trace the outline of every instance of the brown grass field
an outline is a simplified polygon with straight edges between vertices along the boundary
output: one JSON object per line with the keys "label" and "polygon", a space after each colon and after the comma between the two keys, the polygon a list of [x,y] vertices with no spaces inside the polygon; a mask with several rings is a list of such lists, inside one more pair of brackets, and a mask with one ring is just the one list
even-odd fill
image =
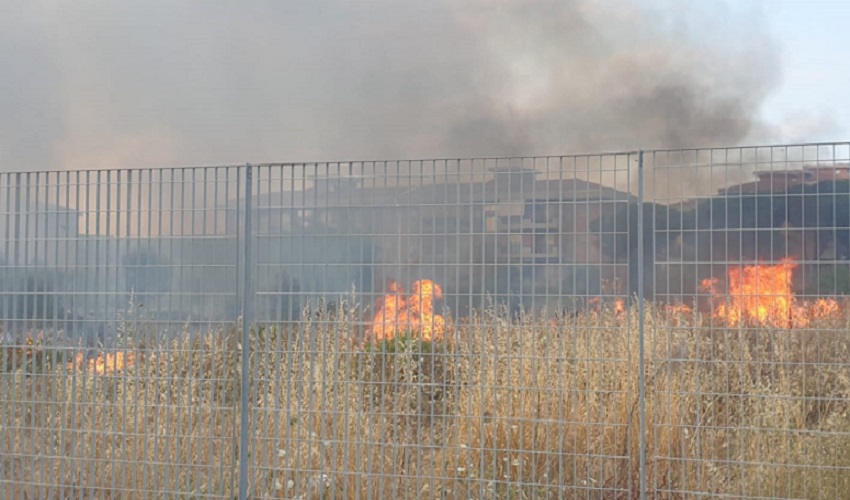
{"label": "brown grass field", "polygon": [[[444,342],[427,344],[400,338],[369,350],[357,346],[353,317],[319,313],[296,328],[264,328],[251,334],[251,498],[442,498],[451,499],[518,498],[637,498],[639,487],[639,345],[637,308],[619,314],[609,310],[554,322],[526,318],[512,322],[491,312],[449,325]],[[162,342],[139,321],[127,326],[123,341],[135,364],[102,376],[68,365],[72,354],[44,347],[26,352],[6,350],[0,365],[0,497],[37,499],[92,498],[234,498],[237,491],[241,347],[236,327]],[[646,477],[649,498],[850,498],[850,315],[821,320],[804,329],[744,329],[710,325],[711,318],[676,314],[646,306]]]}

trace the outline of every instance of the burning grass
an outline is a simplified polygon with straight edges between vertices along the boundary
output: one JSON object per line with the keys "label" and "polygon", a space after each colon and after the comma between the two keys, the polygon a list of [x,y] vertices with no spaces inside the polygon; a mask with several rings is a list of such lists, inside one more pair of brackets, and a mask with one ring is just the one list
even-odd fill
{"label": "burning grass", "polygon": [[[419,331],[405,330],[364,348],[356,347],[354,316],[313,314],[297,328],[261,328],[252,333],[251,353],[252,498],[632,498],[638,483],[638,325],[636,308],[602,308],[599,312],[554,323],[527,317],[515,322],[491,311],[470,318],[462,324],[445,317],[443,341],[423,340]],[[718,328],[712,320],[686,310],[646,307],[647,484],[654,498],[680,498],[697,491],[709,497],[750,495],[775,498],[847,498],[850,487],[850,341],[847,312],[811,320],[806,329]],[[139,498],[235,494],[238,451],[240,343],[235,329],[165,342],[149,338],[120,352],[134,353],[135,362],[104,375],[63,362],[37,369],[31,364],[0,372],[0,492],[5,496],[25,490],[29,498]]]}
{"label": "burning grass", "polygon": [[793,272],[797,267],[797,262],[791,258],[787,258],[774,265],[758,263],[730,269],[728,279],[728,296],[720,295],[716,289],[717,280],[712,278],[702,281],[702,289],[711,293],[720,303],[713,312],[715,316],[733,326],[743,324],[785,328],[803,327],[821,318],[840,315],[838,303],[832,299],[819,299],[811,304],[799,302],[793,292]]}
{"label": "burning grass", "polygon": [[440,285],[426,279],[415,281],[412,286],[412,294],[408,297],[404,297],[401,285],[395,282],[390,283],[388,292],[384,298],[383,303],[376,314],[372,326],[372,338],[377,341],[392,340],[400,333],[411,332],[417,337],[426,341],[439,340],[443,338],[445,321],[442,315],[434,314],[434,301],[442,298],[442,290]]}

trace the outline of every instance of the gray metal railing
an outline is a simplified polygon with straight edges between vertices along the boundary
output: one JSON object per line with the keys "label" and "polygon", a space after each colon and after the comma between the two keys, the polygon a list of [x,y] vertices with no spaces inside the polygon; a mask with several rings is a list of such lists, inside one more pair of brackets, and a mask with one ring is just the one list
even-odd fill
{"label": "gray metal railing", "polygon": [[675,498],[689,496],[757,498],[843,498],[850,489],[850,301],[850,143],[832,143],[535,157],[242,165],[169,169],[0,173],[0,498],[226,497],[251,498]]}

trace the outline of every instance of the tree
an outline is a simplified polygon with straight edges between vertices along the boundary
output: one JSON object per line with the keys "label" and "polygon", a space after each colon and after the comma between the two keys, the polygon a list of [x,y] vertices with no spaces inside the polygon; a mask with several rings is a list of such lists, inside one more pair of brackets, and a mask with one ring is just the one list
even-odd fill
{"label": "tree", "polygon": [[648,290],[651,282],[648,278],[652,273],[657,254],[666,252],[682,225],[681,214],[676,209],[652,203],[645,203],[643,205],[643,243],[644,247],[643,262],[639,261],[639,208],[638,203],[618,204],[614,211],[604,214],[591,223],[591,231],[599,235],[599,243],[602,254],[617,263],[628,262],[629,274],[629,290],[631,294],[638,290],[638,271],[642,266],[645,272],[645,290]]}
{"label": "tree", "polygon": [[789,227],[814,233],[816,237],[812,239],[816,257],[821,257],[826,249],[831,246],[835,249],[835,258],[842,259],[850,258],[850,181],[823,181],[815,184],[796,186],[788,190],[785,205],[776,212],[777,227]]}

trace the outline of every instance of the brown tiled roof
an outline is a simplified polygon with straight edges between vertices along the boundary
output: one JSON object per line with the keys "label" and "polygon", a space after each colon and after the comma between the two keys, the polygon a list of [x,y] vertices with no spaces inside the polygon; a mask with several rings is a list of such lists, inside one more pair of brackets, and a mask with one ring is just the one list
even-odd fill
{"label": "brown tiled roof", "polygon": [[[303,191],[293,191],[264,193],[254,197],[256,208],[362,207],[377,206],[445,204],[492,203],[503,201],[514,201],[536,199],[563,200],[615,200],[624,201],[636,199],[632,195],[600,184],[576,179],[563,180],[536,180],[532,185],[510,186],[511,189],[501,189],[494,180],[472,183],[442,184],[430,184],[413,187],[405,187],[357,188],[335,192],[322,192],[314,188]],[[234,202],[230,202],[227,206],[233,206]]]}

